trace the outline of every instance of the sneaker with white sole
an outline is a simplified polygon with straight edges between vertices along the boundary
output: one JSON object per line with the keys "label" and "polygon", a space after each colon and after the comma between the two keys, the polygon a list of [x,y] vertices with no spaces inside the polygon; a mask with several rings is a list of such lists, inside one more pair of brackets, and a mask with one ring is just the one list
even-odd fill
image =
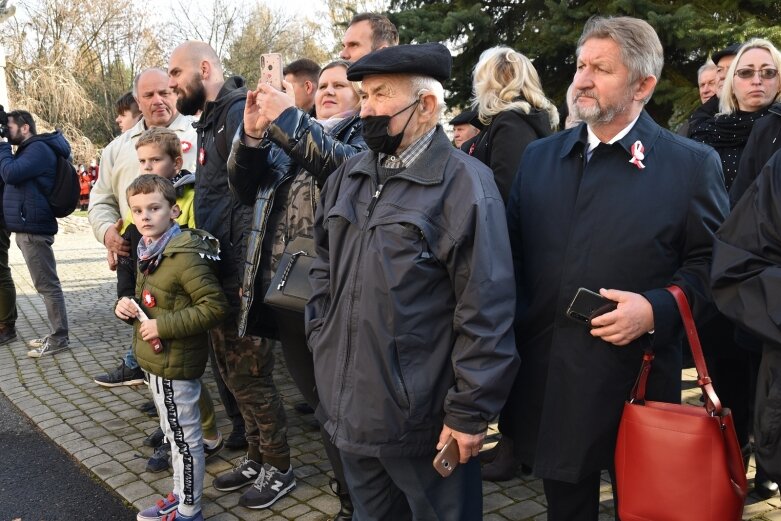
{"label": "sneaker with white sole", "polygon": [[291,465],[285,473],[280,472],[277,468],[267,463],[264,463],[260,474],[253,485],[239,499],[239,505],[252,509],[256,509],[265,508],[270,506],[296,486],[295,476]]}
{"label": "sneaker with white sole", "polygon": [[262,465],[244,456],[236,462],[234,469],[215,478],[213,482],[213,487],[219,491],[224,492],[236,490],[252,483],[257,479],[263,469]]}
{"label": "sneaker with white sole", "polygon": [[45,337],[41,339],[35,339],[28,342],[28,346],[34,348],[28,351],[27,356],[33,358],[39,358],[43,356],[51,355],[69,348],[69,341],[67,340],[56,342],[49,337]]}
{"label": "sneaker with white sole", "polygon": [[143,370],[139,367],[133,369],[129,368],[122,358],[120,365],[112,371],[94,378],[94,382],[99,385],[105,387],[130,386],[144,384]]}
{"label": "sneaker with white sole", "polygon": [[137,514],[137,521],[158,521],[165,516],[176,511],[180,500],[171,492],[165,497],[156,501],[156,504],[142,511]]}

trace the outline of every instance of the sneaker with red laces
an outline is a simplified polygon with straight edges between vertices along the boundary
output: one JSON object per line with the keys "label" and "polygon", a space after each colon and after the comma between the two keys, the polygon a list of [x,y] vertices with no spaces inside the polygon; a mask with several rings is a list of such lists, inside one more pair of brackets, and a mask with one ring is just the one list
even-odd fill
{"label": "sneaker with red laces", "polygon": [[179,504],[179,498],[172,492],[167,495],[167,496],[156,501],[156,504],[142,511],[137,514],[137,521],[160,521],[166,518],[169,514],[177,512],[177,508]]}

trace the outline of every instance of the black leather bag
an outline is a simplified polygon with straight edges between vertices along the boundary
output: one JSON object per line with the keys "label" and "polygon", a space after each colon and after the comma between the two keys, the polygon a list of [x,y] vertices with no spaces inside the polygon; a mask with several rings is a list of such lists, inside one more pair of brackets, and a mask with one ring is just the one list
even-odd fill
{"label": "black leather bag", "polygon": [[274,276],[265,295],[264,302],[272,307],[304,313],[304,308],[312,293],[312,289],[309,280],[309,272],[311,264],[314,259],[315,248],[313,239],[305,237],[295,237],[286,247]]}

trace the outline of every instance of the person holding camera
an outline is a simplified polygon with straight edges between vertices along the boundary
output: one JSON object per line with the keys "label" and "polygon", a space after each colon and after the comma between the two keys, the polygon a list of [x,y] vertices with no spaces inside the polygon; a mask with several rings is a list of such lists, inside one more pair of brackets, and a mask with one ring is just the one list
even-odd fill
{"label": "person holding camera", "polygon": [[[71,147],[59,131],[37,135],[34,119],[29,112],[18,110],[8,113],[7,131],[3,133],[8,140],[0,143],[0,175],[5,185],[3,196],[3,215],[7,231],[16,233],[16,242],[24,257],[37,292],[43,297],[51,330],[49,334],[29,342],[28,356],[37,358],[67,349],[69,345],[67,316],[64,296],[57,273],[52,245],[58,229],[57,221],[47,199],[54,187],[57,168],[57,157],[70,158]],[[16,154],[12,152],[11,145],[17,145]]]}

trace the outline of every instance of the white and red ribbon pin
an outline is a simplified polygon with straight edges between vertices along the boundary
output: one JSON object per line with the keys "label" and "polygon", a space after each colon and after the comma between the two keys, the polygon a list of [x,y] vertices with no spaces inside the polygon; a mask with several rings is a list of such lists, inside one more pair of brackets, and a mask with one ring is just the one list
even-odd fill
{"label": "white and red ribbon pin", "polygon": [[631,149],[632,157],[629,161],[640,169],[644,169],[645,165],[641,161],[645,159],[644,152],[644,148],[640,140],[638,140],[632,145]]}

